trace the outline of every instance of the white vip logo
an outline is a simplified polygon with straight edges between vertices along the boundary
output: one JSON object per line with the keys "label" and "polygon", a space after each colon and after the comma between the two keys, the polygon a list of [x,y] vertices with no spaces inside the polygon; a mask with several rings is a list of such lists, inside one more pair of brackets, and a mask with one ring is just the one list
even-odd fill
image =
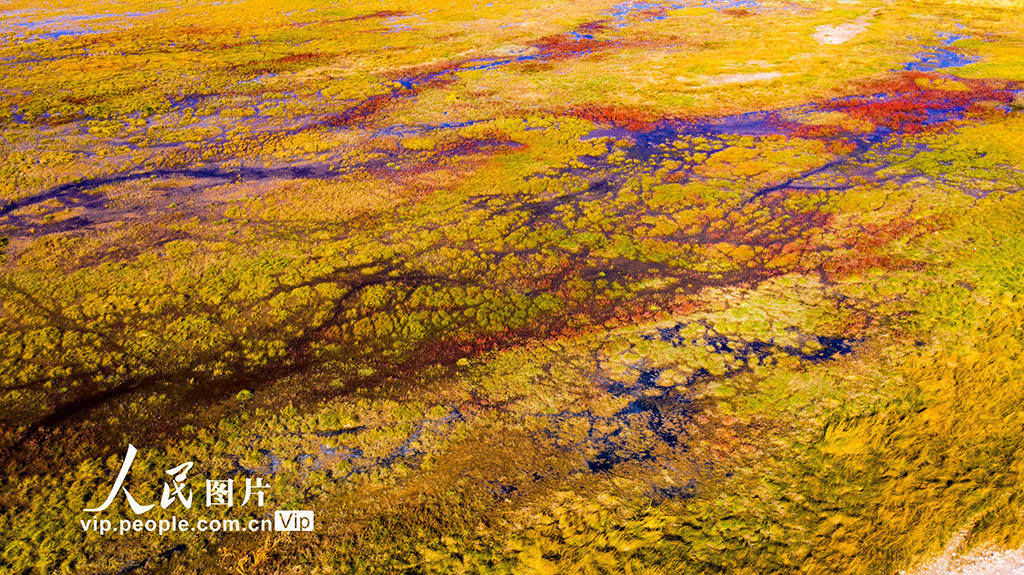
{"label": "white vip logo", "polygon": [[314,511],[275,511],[275,531],[313,531],[314,527]]}

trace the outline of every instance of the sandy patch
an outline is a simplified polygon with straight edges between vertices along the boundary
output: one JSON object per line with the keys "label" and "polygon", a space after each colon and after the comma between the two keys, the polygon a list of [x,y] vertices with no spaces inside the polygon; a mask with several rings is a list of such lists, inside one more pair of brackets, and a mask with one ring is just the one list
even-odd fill
{"label": "sandy patch", "polygon": [[539,53],[540,51],[537,47],[512,44],[499,47],[492,52],[493,55],[497,57],[521,56],[531,56]]}
{"label": "sandy patch", "polygon": [[812,36],[818,43],[835,45],[847,42],[866,30],[867,24],[861,21],[855,21],[834,26],[830,25],[823,25],[816,27],[816,32]]}
{"label": "sandy patch", "polygon": [[954,536],[938,557],[913,570],[901,572],[901,575],[1024,575],[1024,547],[1016,549],[1001,549],[991,546],[977,548],[962,556],[958,551],[967,534],[966,530]]}
{"label": "sandy patch", "polygon": [[877,8],[872,10],[868,13],[859,17],[854,21],[836,25],[822,25],[815,28],[816,32],[812,36],[818,43],[835,45],[844,43],[854,38],[866,30],[868,26],[869,20],[877,14]]}
{"label": "sandy patch", "polygon": [[957,4],[961,5],[982,7],[1003,8],[1009,8],[1024,9],[1024,0],[946,0],[946,3]]}

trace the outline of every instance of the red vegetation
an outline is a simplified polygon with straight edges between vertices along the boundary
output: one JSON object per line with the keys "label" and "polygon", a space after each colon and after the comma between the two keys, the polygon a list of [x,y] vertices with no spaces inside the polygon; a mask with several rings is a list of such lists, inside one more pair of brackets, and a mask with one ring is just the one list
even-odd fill
{"label": "red vegetation", "polygon": [[608,29],[606,22],[608,20],[599,20],[585,23],[577,27],[576,31],[585,34],[590,34],[604,31]]}
{"label": "red vegetation", "polygon": [[640,11],[636,14],[636,18],[642,20],[649,20],[655,18],[663,18],[667,16],[667,10],[663,7],[659,7],[655,8],[652,8]]}
{"label": "red vegetation", "polygon": [[922,270],[925,264],[919,261],[876,253],[878,249],[899,238],[911,238],[936,231],[940,226],[933,220],[914,220],[899,219],[879,224],[870,223],[861,226],[861,231],[855,235],[855,239],[849,247],[849,251],[843,256],[830,259],[824,263],[823,268],[830,277],[839,277],[876,268],[888,270]]}
{"label": "red vegetation", "polygon": [[647,111],[616,106],[591,103],[572,107],[567,111],[567,115],[590,121],[602,125],[611,125],[624,128],[633,131],[648,131],[654,128],[658,120],[657,116]]}
{"label": "red vegetation", "polygon": [[968,89],[964,91],[942,90],[925,83],[923,87],[916,82],[924,80],[930,82],[940,77],[934,75],[918,73],[907,73],[870,87],[874,93],[888,94],[880,97],[874,96],[857,97],[829,103],[824,108],[844,112],[855,118],[902,133],[916,133],[929,129],[930,125],[943,119],[944,115],[960,111],[985,112],[976,104],[982,101],[1010,102],[1011,94],[983,80],[957,80]]}
{"label": "red vegetation", "polygon": [[858,273],[874,269],[891,270],[906,270],[921,271],[925,267],[922,262],[904,258],[900,258],[888,255],[868,254],[857,254],[852,256],[829,262],[825,265],[826,271],[830,277],[840,277],[854,273]]}
{"label": "red vegetation", "polygon": [[458,65],[446,65],[444,66],[433,66],[423,71],[416,73],[401,80],[401,82],[412,87],[405,89],[397,89],[391,93],[375,95],[340,113],[330,116],[324,121],[325,125],[335,127],[346,127],[377,114],[386,104],[403,96],[416,94],[418,89],[442,87],[452,82],[451,73],[458,71]]}
{"label": "red vegetation", "polygon": [[388,101],[396,98],[391,94],[383,94],[368,98],[368,99],[340,113],[329,116],[324,120],[323,124],[332,127],[348,127],[374,115],[383,108]]}
{"label": "red vegetation", "polygon": [[350,22],[361,21],[378,18],[386,18],[402,16],[406,14],[406,11],[382,10],[367,14],[345,18],[339,20],[335,20],[335,22]]}
{"label": "red vegetation", "polygon": [[698,311],[707,307],[707,303],[699,299],[697,296],[685,294],[677,294],[667,309],[674,315],[687,315]]}
{"label": "red vegetation", "polygon": [[[534,46],[539,49],[547,60],[564,60],[578,57],[582,55],[611,49],[619,46],[618,42],[588,38],[565,33],[542,37]],[[594,27],[590,30],[600,30],[595,26],[603,26],[598,23],[593,23]],[[579,27],[581,32],[587,33],[584,26]]]}

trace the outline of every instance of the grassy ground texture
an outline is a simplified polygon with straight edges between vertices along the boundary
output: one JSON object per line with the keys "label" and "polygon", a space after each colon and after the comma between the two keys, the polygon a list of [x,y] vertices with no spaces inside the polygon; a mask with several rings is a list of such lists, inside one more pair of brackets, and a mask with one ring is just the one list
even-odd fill
{"label": "grassy ground texture", "polygon": [[[467,3],[401,2],[334,3],[245,1],[233,3],[0,4],[0,424],[0,570],[13,573],[893,573],[922,564],[962,533],[965,549],[1024,545],[1024,388],[1024,129],[1024,22],[1019,1],[946,2],[616,1]],[[204,479],[262,477],[272,485],[266,508],[153,509],[144,518],[262,518],[269,509],[315,509],[314,533],[199,533],[103,535],[80,526],[107,495],[130,443],[140,448],[126,486],[139,501],[156,502],[165,471],[187,460],[198,502]],[[122,497],[102,516],[135,518]]]}

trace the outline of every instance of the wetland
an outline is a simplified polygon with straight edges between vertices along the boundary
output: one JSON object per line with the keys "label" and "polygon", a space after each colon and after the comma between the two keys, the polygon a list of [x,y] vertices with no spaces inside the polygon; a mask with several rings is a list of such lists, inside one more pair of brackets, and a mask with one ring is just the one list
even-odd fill
{"label": "wetland", "polygon": [[[1024,347],[1024,67],[1024,21],[1015,2],[996,0],[852,2],[732,1],[497,3],[263,1],[38,5],[12,0],[0,7],[0,513],[0,571],[19,573],[917,573],[941,557],[1024,546],[1024,417],[1020,412]],[[276,510],[315,510],[314,532],[199,532],[103,534],[80,526],[109,492],[130,444],[139,448],[124,486],[140,502],[156,502],[167,471],[188,460],[195,507],[161,505],[143,518],[266,519]],[[234,480],[235,489],[258,477],[270,484],[266,507],[209,505],[203,480]],[[101,516],[136,518],[123,497]]]}

